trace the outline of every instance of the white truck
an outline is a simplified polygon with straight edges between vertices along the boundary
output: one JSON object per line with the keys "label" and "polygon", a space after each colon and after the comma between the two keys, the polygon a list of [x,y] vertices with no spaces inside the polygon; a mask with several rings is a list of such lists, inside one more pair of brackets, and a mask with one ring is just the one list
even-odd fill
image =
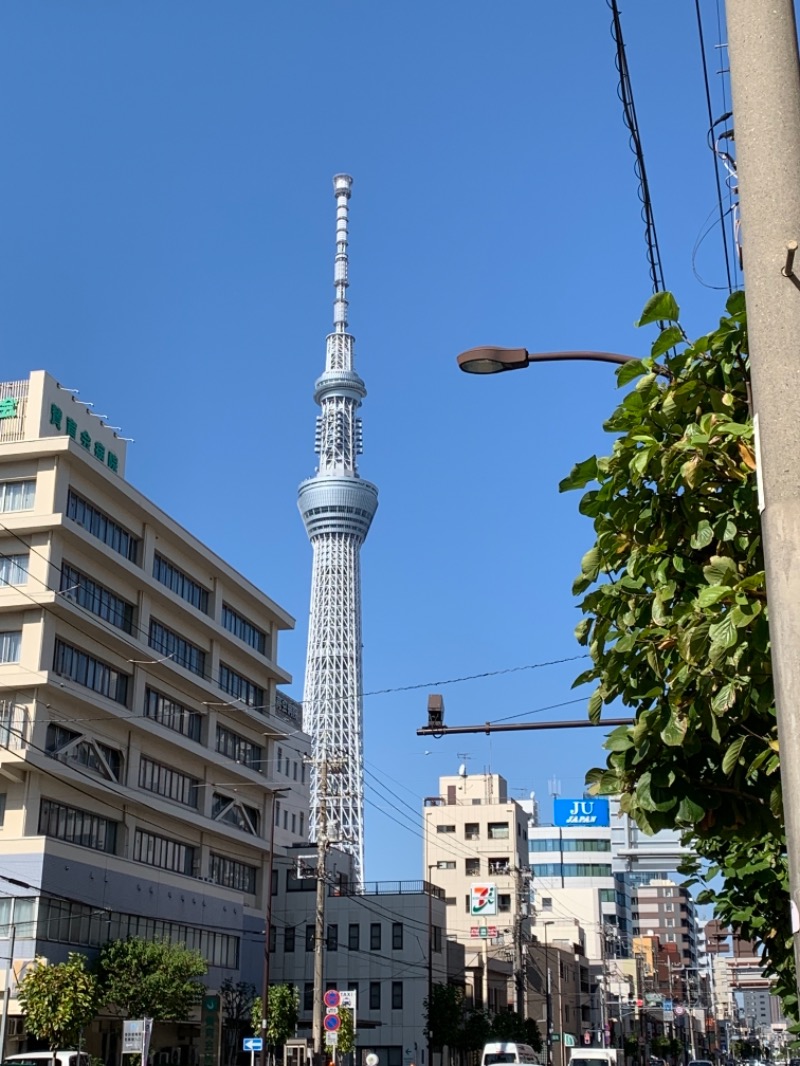
{"label": "white truck", "polygon": [[612,1048],[575,1047],[570,1050],[569,1066],[622,1066],[622,1053],[616,1049]]}

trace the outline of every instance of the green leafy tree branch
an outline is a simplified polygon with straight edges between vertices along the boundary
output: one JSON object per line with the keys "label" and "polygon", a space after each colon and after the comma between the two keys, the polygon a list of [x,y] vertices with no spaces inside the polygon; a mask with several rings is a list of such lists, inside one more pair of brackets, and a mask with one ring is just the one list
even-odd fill
{"label": "green leafy tree branch", "polygon": [[620,385],[636,382],[604,425],[616,437],[609,455],[579,462],[560,489],[585,489],[578,509],[593,521],[595,542],[584,557],[574,587],[584,617],[575,630],[578,641],[587,648],[592,663],[575,684],[595,683],[588,707],[590,718],[599,720],[603,706],[618,701],[635,711],[635,724],[617,728],[607,737],[607,766],[590,771],[587,780],[594,794],[620,794],[622,808],[647,832],[678,826],[697,857],[695,875],[721,878],[723,889],[700,898],[714,900],[718,916],[761,944],[786,1010],[796,1012],[795,980],[789,923],[785,842],[761,535],[759,523],[753,423],[749,406],[749,362],[744,294],[732,294],[717,329],[690,343],[679,324],[679,310],[671,293],[659,293],[650,300],[638,324],[665,323],[647,358],[623,365],[617,373]]}

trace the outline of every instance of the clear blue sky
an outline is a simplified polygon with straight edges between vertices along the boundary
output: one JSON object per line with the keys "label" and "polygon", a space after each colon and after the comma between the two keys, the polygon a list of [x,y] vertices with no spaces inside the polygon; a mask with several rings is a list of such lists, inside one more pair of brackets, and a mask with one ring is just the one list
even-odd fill
{"label": "clear blue sky", "polygon": [[[580,795],[585,771],[601,759],[599,731],[479,735],[433,741],[416,738],[429,691],[443,692],[449,724],[521,716],[570,699],[580,661],[446,685],[437,682],[577,656],[571,583],[592,535],[573,495],[559,496],[556,485],[576,461],[610,445],[600,426],[618,396],[611,368],[590,363],[549,366],[484,380],[457,373],[455,353],[479,343],[646,352],[653,335],[632,326],[650,292],[633,161],[618,99],[609,8],[600,0],[405,1],[171,0],[143,4],[132,0],[6,0],[0,7],[0,343],[4,380],[47,368],[136,440],[128,452],[128,479],[298,618],[279,655],[301,697],[312,554],[296,508],[297,484],[314,471],[312,393],[333,316],[334,172],[352,173],[350,315],[359,371],[367,383],[361,474],[379,485],[381,505],[363,553],[365,691],[422,687],[365,697],[368,878],[414,878],[421,874],[420,804],[459,763],[505,774],[514,795],[547,794],[549,777],[559,778],[563,796]],[[722,311],[724,293],[701,285],[693,271],[693,248],[716,204],[694,5],[626,3],[621,13],[667,283],[679,298],[689,334],[705,333]],[[716,117],[723,109],[715,0],[702,0]],[[711,285],[725,284],[720,237],[715,229],[697,252],[696,269]],[[580,702],[543,716],[582,717]]]}

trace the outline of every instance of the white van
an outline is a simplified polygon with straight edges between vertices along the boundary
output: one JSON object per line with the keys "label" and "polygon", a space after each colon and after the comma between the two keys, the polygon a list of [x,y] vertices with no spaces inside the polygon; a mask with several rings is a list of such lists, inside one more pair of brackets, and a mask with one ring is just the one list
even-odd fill
{"label": "white van", "polygon": [[481,1058],[481,1066],[499,1066],[499,1064],[525,1064],[525,1066],[540,1066],[540,1058],[529,1045],[506,1042],[490,1042],[484,1046]]}
{"label": "white van", "polygon": [[59,1050],[55,1051],[37,1051],[12,1055],[6,1057],[0,1066],[47,1066],[55,1061],[56,1066],[90,1066],[90,1056],[86,1053],[73,1050]]}

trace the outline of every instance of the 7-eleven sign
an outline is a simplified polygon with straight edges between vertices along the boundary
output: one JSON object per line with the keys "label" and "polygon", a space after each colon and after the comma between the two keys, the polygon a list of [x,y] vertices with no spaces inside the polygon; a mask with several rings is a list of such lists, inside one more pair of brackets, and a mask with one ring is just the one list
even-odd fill
{"label": "7-eleven sign", "polygon": [[497,914],[496,884],[492,883],[473,883],[470,890],[470,916],[493,916]]}

